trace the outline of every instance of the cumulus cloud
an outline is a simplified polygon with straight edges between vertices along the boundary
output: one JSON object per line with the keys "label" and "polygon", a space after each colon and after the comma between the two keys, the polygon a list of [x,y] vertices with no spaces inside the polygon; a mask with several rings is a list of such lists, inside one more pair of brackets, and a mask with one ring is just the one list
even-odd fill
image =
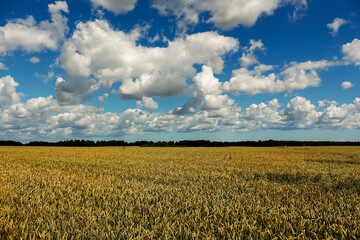
{"label": "cumulus cloud", "polygon": [[278,108],[281,106],[277,99],[273,99],[267,103],[252,104],[247,108],[245,110],[241,117],[244,119],[242,126],[250,130],[254,130],[262,128],[264,129],[269,128],[282,127],[282,121],[285,117],[279,114]]}
{"label": "cumulus cloud", "polygon": [[39,79],[43,82],[46,83],[54,77],[54,72],[52,71],[50,71],[46,74],[41,74],[37,72],[34,75],[35,77]]}
{"label": "cumulus cloud", "polygon": [[121,14],[126,13],[133,10],[137,1],[138,0],[90,0],[94,7],[103,7],[103,8],[116,14]]}
{"label": "cumulus cloud", "polygon": [[257,50],[265,50],[264,45],[261,40],[256,41],[254,40],[250,40],[250,47],[245,47],[241,59],[240,57],[241,66],[244,67],[248,67],[250,66],[258,63],[258,61],[254,53]]}
{"label": "cumulus cloud", "polygon": [[37,57],[31,57],[30,60],[30,62],[35,64],[40,62],[40,59]]}
{"label": "cumulus cloud", "polygon": [[58,101],[51,96],[45,98],[41,97],[31,99],[24,103],[16,103],[0,111],[0,136],[19,137],[22,139],[52,139],[83,138],[100,136],[103,137],[117,137],[128,134],[144,134],[159,131],[170,131],[174,125],[173,116],[153,114],[139,109],[128,109],[121,113],[104,113],[104,109],[82,104],[65,106],[59,105]]}
{"label": "cumulus cloud", "polygon": [[229,98],[228,95],[222,95],[222,89],[221,84],[218,79],[214,77],[212,68],[208,66],[204,65],[201,72],[196,75],[193,80],[193,98],[184,104],[184,105],[173,110],[171,113],[179,115],[195,113],[198,110],[199,106],[201,110],[220,110],[227,107],[232,105],[232,102],[229,102]]}
{"label": "cumulus cloud", "polygon": [[272,73],[266,73],[273,70],[273,66],[270,65],[258,64],[251,70],[244,67],[232,71],[232,76],[229,81],[224,82],[223,87],[224,91],[233,93],[234,94],[244,93],[251,94],[267,93],[288,92],[298,89],[304,89],[310,87],[316,87],[320,85],[321,80],[317,72],[319,70],[327,69],[329,67],[340,65],[343,63],[337,61],[329,61],[323,60],[319,61],[310,61],[299,63],[293,62],[278,74]]}
{"label": "cumulus cloud", "polygon": [[336,36],[341,26],[342,26],[347,23],[347,21],[341,18],[335,18],[332,23],[327,24],[328,29],[330,30],[330,34],[334,37]]}
{"label": "cumulus cloud", "polygon": [[91,99],[90,98],[90,94],[95,91],[99,88],[99,84],[93,79],[77,79],[77,81],[69,82],[65,81],[62,77],[58,77],[56,81],[55,86],[56,95],[57,99],[61,105],[67,105],[76,104],[80,98],[84,101]]}
{"label": "cumulus cloud", "polygon": [[70,134],[76,135],[81,133],[82,136],[86,136],[86,133],[90,133],[93,126],[91,122],[85,122],[91,114],[101,113],[101,109],[90,106],[81,105],[71,106],[60,106],[56,100],[51,96],[45,98],[43,97],[29,99],[27,102],[23,103],[18,102],[0,111],[0,130],[2,136],[6,136],[21,137],[21,139],[31,139],[46,138],[46,139],[67,137]]}
{"label": "cumulus cloud", "polygon": [[350,43],[344,44],[342,47],[342,51],[345,56],[344,55],[344,59],[355,64],[356,65],[360,65],[360,41],[359,39],[355,39]]}
{"label": "cumulus cloud", "polygon": [[98,96],[98,101],[100,102],[104,102],[105,100],[109,95],[110,94],[106,93],[102,96]]}
{"label": "cumulus cloud", "polygon": [[250,27],[255,24],[259,17],[266,15],[272,15],[276,9],[284,5],[290,4],[295,6],[294,16],[299,16],[299,13],[307,8],[307,0],[205,0],[201,1],[193,0],[178,0],[174,1],[162,0],[155,0],[152,7],[156,8],[162,15],[175,15],[177,19],[180,28],[190,24],[197,24],[199,21],[199,15],[206,12],[210,13],[210,17],[207,21],[208,23],[212,23],[217,27],[226,30],[232,29],[240,25]]}
{"label": "cumulus cloud", "polygon": [[8,69],[4,63],[0,62],[0,70],[8,70]]}
{"label": "cumulus cloud", "polygon": [[179,119],[177,127],[176,125],[176,130],[180,132],[187,132],[200,131],[211,132],[220,130],[221,127],[219,125],[219,119],[215,118],[210,118],[209,113],[210,112],[203,111],[195,114],[191,116],[180,116]]}
{"label": "cumulus cloud", "polygon": [[359,121],[360,113],[360,98],[356,98],[352,104],[344,104],[338,107],[336,103],[332,104],[324,110],[321,114],[317,123],[318,127],[329,128],[333,128],[356,129],[360,129],[360,119]]}
{"label": "cumulus cloud", "polygon": [[140,107],[144,107],[150,110],[154,110],[158,109],[158,103],[153,100],[152,98],[146,97],[144,96],[142,100],[143,101],[137,101],[137,106]]}
{"label": "cumulus cloud", "polygon": [[347,89],[352,87],[355,85],[353,83],[346,81],[342,83],[341,86],[343,89]]}
{"label": "cumulus cloud", "polygon": [[24,94],[20,93],[18,93],[16,92],[16,88],[19,84],[10,76],[9,75],[1,78],[0,79],[0,106],[4,105],[17,103],[20,101],[20,97]]}
{"label": "cumulus cloud", "polygon": [[294,6],[294,10],[291,16],[290,15],[290,20],[295,21],[301,18],[305,15],[305,11],[307,10],[308,6],[307,0],[285,0],[285,3],[291,4]]}
{"label": "cumulus cloud", "polygon": [[314,127],[314,124],[318,119],[321,114],[322,113],[316,112],[316,106],[312,104],[311,103],[310,101],[302,97],[298,96],[290,100],[290,101],[286,106],[286,108],[281,111],[280,114],[284,117],[283,121],[287,122],[286,126],[289,128],[307,128]]}
{"label": "cumulus cloud", "polygon": [[[142,100],[144,96],[150,98],[156,96],[160,97],[177,96],[183,94],[187,86],[186,81],[197,73],[194,64],[205,64],[213,68],[216,73],[221,73],[224,63],[222,58],[225,54],[238,49],[238,40],[220,35],[216,32],[204,32],[185,36],[168,42],[168,47],[146,47],[136,44],[140,37],[139,28],[127,33],[112,29],[106,21],[98,20],[85,23],[79,23],[72,37],[65,42],[62,49],[60,59],[61,65],[66,71],[66,81],[57,84],[57,95],[59,100],[64,103],[73,103],[78,99],[88,98],[92,91],[98,89],[98,83],[109,89],[114,83],[121,82],[118,93],[121,98],[128,99]],[[89,80],[90,76],[94,78]]]}
{"label": "cumulus cloud", "polygon": [[9,51],[17,49],[22,49],[28,52],[37,52],[46,49],[55,50],[58,48],[60,40],[64,38],[65,34],[68,29],[67,22],[67,18],[62,15],[62,12],[68,13],[68,7],[66,1],[56,1],[55,4],[48,4],[48,10],[51,16],[51,21],[46,20],[38,23],[37,24],[33,16],[29,16],[25,19],[17,19],[11,20],[4,26],[0,28],[0,54],[4,55]]}
{"label": "cumulus cloud", "polygon": [[215,116],[209,111],[201,111],[191,115],[175,115],[163,113],[153,113],[139,109],[128,109],[121,113],[104,112],[103,109],[86,105],[60,106],[53,96],[30,99],[25,103],[16,103],[0,111],[0,136],[36,139],[68,138],[105,137],[112,137],[133,134],[148,134],[154,132],[169,132],[176,131],[181,132],[204,131],[210,132],[227,130],[232,131],[251,131],[263,129],[277,129],[281,130],[322,128],[327,129],[360,129],[360,98],[356,98],[353,103],[337,106],[334,102],[322,111],[316,111],[316,106],[303,97],[294,97],[282,110],[277,98],[266,103],[252,104],[242,112],[233,108],[229,115]]}
{"label": "cumulus cloud", "polygon": [[[147,134],[155,132],[181,132],[204,131],[210,132],[227,130],[236,132],[251,131],[262,129],[276,129],[280,130],[321,128],[326,129],[360,129],[360,98],[356,98],[352,103],[339,105],[334,101],[327,100],[319,101],[318,106],[312,103],[306,98],[298,96],[292,99],[287,103],[281,104],[276,98],[265,103],[252,104],[243,110],[235,105],[234,101],[230,99],[217,110],[207,109],[202,109],[190,115],[178,115],[160,112],[155,113],[139,109],[144,106],[149,109],[155,109],[156,103],[150,98],[143,99],[138,108],[128,109],[121,113],[104,112],[102,108],[82,104],[70,105],[62,105],[52,96],[28,99],[25,103],[20,102],[21,93],[16,92],[17,84],[11,76],[7,76],[0,79],[0,136],[8,138],[35,139],[42,139],[46,140],[57,139],[100,137],[117,137],[130,134]],[[220,94],[216,78],[208,80],[209,86],[203,83],[211,74],[211,68],[204,66],[202,72],[193,80],[197,85],[198,91],[212,95]],[[59,77],[58,82],[63,82]]]}
{"label": "cumulus cloud", "polygon": [[323,100],[318,101],[318,105],[317,109],[325,107],[327,105],[332,105],[330,104],[337,105],[337,102],[335,101],[331,101],[327,99]]}
{"label": "cumulus cloud", "polygon": [[[252,104],[247,108],[245,110],[243,117],[246,120],[260,120],[264,121],[264,120],[268,121],[273,122],[271,123],[278,122],[282,119],[281,118],[278,111],[277,111],[280,106],[279,102],[276,98],[268,102],[268,104],[263,103],[257,104]],[[268,117],[271,116],[270,118]]]}
{"label": "cumulus cloud", "polygon": [[326,105],[319,102],[319,106],[317,107],[308,100],[306,98],[298,96],[290,100],[284,109],[279,109],[280,105],[277,99],[273,99],[267,103],[253,104],[240,115],[245,120],[241,121],[239,127],[233,131],[247,131],[263,129],[277,129],[281,130],[322,128],[323,129],[360,129],[360,124],[359,118],[360,114],[360,98],[356,98],[352,104],[344,104],[338,107],[335,101],[325,100],[330,104],[322,111],[315,110]]}

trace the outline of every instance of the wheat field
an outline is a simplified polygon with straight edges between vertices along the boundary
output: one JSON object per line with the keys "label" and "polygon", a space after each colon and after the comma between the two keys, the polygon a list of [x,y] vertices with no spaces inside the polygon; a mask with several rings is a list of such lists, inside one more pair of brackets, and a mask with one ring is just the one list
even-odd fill
{"label": "wheat field", "polygon": [[81,148],[59,147],[0,147],[0,239],[360,239],[360,147],[293,147],[261,148],[239,147],[215,148],[162,148],[116,147]]}

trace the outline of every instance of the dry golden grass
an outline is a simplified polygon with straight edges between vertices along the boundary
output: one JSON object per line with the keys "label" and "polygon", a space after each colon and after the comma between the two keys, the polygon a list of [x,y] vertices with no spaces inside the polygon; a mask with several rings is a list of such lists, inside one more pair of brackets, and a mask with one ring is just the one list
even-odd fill
{"label": "dry golden grass", "polygon": [[360,147],[241,148],[148,148],[130,147],[82,148],[28,147],[0,147],[0,239],[250,239],[327,239],[360,239]]}

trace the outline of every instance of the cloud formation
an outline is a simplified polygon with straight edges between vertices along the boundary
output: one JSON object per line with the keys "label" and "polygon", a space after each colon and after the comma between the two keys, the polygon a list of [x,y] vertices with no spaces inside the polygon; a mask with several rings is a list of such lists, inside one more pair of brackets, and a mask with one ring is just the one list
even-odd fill
{"label": "cloud formation", "polygon": [[64,1],[56,1],[55,4],[48,4],[48,10],[51,16],[51,21],[46,20],[38,23],[37,24],[33,16],[29,16],[25,19],[17,19],[11,20],[4,26],[0,28],[0,55],[6,55],[7,52],[18,49],[22,49],[28,52],[37,52],[45,49],[54,50],[58,48],[60,40],[64,38],[65,34],[68,29],[67,22],[67,18],[62,15],[62,12],[68,13],[68,4]]}
{"label": "cloud formation", "polygon": [[35,64],[40,62],[40,59],[37,57],[31,57],[30,60],[30,62]]}
{"label": "cloud formation", "polygon": [[354,39],[352,42],[344,44],[342,47],[342,51],[345,56],[344,55],[344,59],[356,65],[360,65],[360,40],[358,39]]}
{"label": "cloud formation", "polygon": [[353,83],[346,81],[342,83],[341,86],[343,89],[347,89],[352,87],[355,85]]}
{"label": "cloud formation", "polygon": [[191,115],[177,115],[162,113],[153,113],[139,109],[128,109],[121,113],[104,112],[103,109],[86,105],[60,106],[53,96],[30,99],[25,103],[15,103],[0,111],[0,136],[22,137],[24,139],[37,139],[46,136],[47,139],[59,139],[97,137],[117,137],[132,134],[149,134],[155,132],[174,132],[205,131],[209,132],[229,130],[235,132],[251,131],[265,129],[276,129],[280,130],[321,128],[326,129],[360,129],[360,98],[356,98],[352,104],[344,104],[340,106],[333,104],[325,108],[322,112],[316,110],[316,106],[303,97],[292,98],[285,108],[281,109],[278,100],[274,99],[266,103],[253,104],[243,111],[234,111],[224,116],[214,116],[208,111],[201,111]]}
{"label": "cloud formation", "polygon": [[283,71],[278,74],[272,73],[266,73],[273,70],[273,66],[260,64],[255,66],[252,70],[244,67],[239,69],[233,70],[232,77],[229,81],[224,82],[224,91],[233,93],[234,94],[244,93],[251,94],[268,93],[289,92],[294,90],[303,89],[310,87],[316,87],[320,85],[321,80],[316,70],[322,70],[332,66],[338,65],[343,63],[331,61],[322,60],[320,61],[309,61],[300,63],[294,62],[287,66]]}
{"label": "cloud formation", "polygon": [[19,84],[10,76],[9,75],[1,78],[0,79],[0,107],[4,105],[12,104],[17,103],[20,101],[20,97],[24,94],[20,93],[18,93],[16,92],[16,88]]}
{"label": "cloud formation", "polygon": [[210,66],[202,65],[202,71],[195,76],[193,80],[194,85],[193,86],[192,98],[182,106],[175,109],[170,113],[180,115],[188,114],[192,114],[198,111],[199,106],[201,110],[211,110],[219,112],[219,110],[229,107],[233,104],[233,100],[229,101],[228,95],[222,94],[222,88],[221,84],[218,79],[213,76],[213,70]]}
{"label": "cloud formation", "polygon": [[103,7],[103,8],[116,14],[123,14],[133,10],[137,1],[138,0],[90,0],[93,6],[96,7]]}
{"label": "cloud formation", "polygon": [[101,85],[110,89],[114,83],[121,82],[118,94],[119,98],[141,100],[145,97],[159,97],[178,96],[184,93],[187,87],[187,80],[197,74],[193,64],[205,64],[213,68],[216,73],[221,73],[224,63],[222,57],[227,53],[238,50],[238,40],[220,35],[216,32],[203,32],[190,35],[167,42],[168,47],[146,47],[136,44],[140,37],[140,30],[136,29],[128,33],[112,29],[106,21],[97,20],[84,23],[79,23],[72,37],[65,42],[61,51],[60,61],[62,68],[66,70],[66,81],[58,81],[56,89],[59,101],[65,104],[73,103],[88,96]]}
{"label": "cloud formation", "polygon": [[347,21],[341,18],[335,18],[332,23],[327,24],[328,29],[330,30],[330,34],[334,37],[336,36],[341,26],[342,26],[347,23]]}
{"label": "cloud formation", "polygon": [[[186,115],[176,115],[168,113],[145,111],[138,108],[128,109],[121,113],[104,112],[104,109],[82,104],[64,106],[59,104],[53,96],[28,99],[25,103],[20,102],[21,93],[16,92],[17,84],[11,76],[0,78],[0,107],[0,136],[27,139],[36,139],[44,137],[51,139],[85,138],[90,137],[117,137],[132,134],[148,134],[156,132],[222,131],[226,130],[236,132],[251,131],[265,129],[287,130],[292,129],[312,129],[316,128],[327,129],[360,129],[360,98],[355,98],[354,103],[338,105],[335,101],[324,100],[319,102],[317,106],[304,97],[297,96],[284,104],[279,103],[277,99],[273,99],[265,103],[252,104],[243,110],[233,103],[229,104],[226,103],[219,108],[202,109],[194,114]],[[210,94],[219,94],[216,78],[210,81],[209,87],[202,84],[204,77],[212,75],[209,67],[203,67],[202,73],[198,74],[195,81],[198,85],[198,90]],[[147,108],[151,109],[152,101],[146,98],[143,104],[150,104]]]}
{"label": "cloud formation", "polygon": [[309,100],[299,96],[290,100],[290,101],[286,106],[286,108],[280,111],[280,115],[284,117],[282,121],[286,123],[287,128],[294,129],[313,128],[317,120],[322,114],[316,111],[316,106],[312,104]]}
{"label": "cloud formation", "polygon": [[8,70],[8,69],[4,63],[0,62],[0,70]]}
{"label": "cloud formation", "polygon": [[305,14],[306,9],[307,11],[308,5],[307,0],[285,0],[285,3],[291,4],[294,6],[294,10],[292,14],[292,15],[289,16],[290,20],[295,21],[302,18]]}
{"label": "cloud formation", "polygon": [[240,25],[248,27],[254,26],[259,17],[273,14],[275,9],[287,4],[295,5],[294,19],[299,17],[299,12],[307,8],[307,0],[205,0],[201,1],[193,0],[176,0],[172,1],[164,0],[155,0],[152,7],[156,8],[161,15],[174,15],[177,19],[178,23],[178,27],[183,28],[190,24],[199,24],[199,16],[203,13],[209,13],[210,17],[207,21],[207,23],[213,23],[218,28],[225,30],[230,30]]}
{"label": "cloud formation", "polygon": [[265,49],[264,45],[261,40],[256,41],[254,40],[250,40],[250,46],[244,48],[244,51],[241,58],[239,59],[242,67],[246,67],[246,68],[255,64],[259,63],[254,53],[256,50],[260,50],[264,51]]}
{"label": "cloud formation", "polygon": [[[258,29],[243,37],[237,32],[206,31],[188,34],[186,28],[193,25],[194,31],[218,28],[226,31],[241,26],[250,27],[255,25],[259,18],[271,15],[279,8],[289,6],[294,9],[290,20],[296,20],[302,16],[307,7],[307,0],[172,0],[152,0],[150,4],[163,15],[175,16],[178,27],[182,33],[176,32],[171,40],[162,34],[172,32],[172,25],[163,22],[175,20],[153,17],[160,23],[154,28],[137,26],[131,30],[119,29],[106,20],[103,10],[98,10],[98,20],[75,21],[76,28],[71,30],[71,35],[67,37],[68,27],[66,14],[69,10],[66,1],[57,1],[47,7],[52,19],[38,22],[32,15],[26,18],[9,20],[5,26],[0,27],[0,56],[17,54],[17,50],[22,50],[20,57],[24,57],[24,65],[35,67],[29,63],[40,63],[36,67],[45,66],[46,61],[55,60],[43,74],[26,71],[46,83],[54,85],[56,93],[52,96],[33,98],[21,102],[22,93],[16,91],[19,84],[10,76],[0,76],[0,137],[17,137],[21,139],[52,139],[102,137],[117,137],[130,134],[147,134],[155,132],[229,131],[238,132],[266,129],[286,130],[293,129],[360,129],[360,98],[356,98],[352,103],[340,105],[331,100],[322,100],[315,103],[294,93],[292,99],[286,94],[282,103],[276,98],[260,102],[257,97],[247,97],[256,103],[244,106],[244,96],[235,97],[240,94],[286,93],[311,87],[318,87],[322,82],[320,72],[332,67],[352,64],[360,66],[360,40],[356,39],[342,46],[343,59],[291,62],[282,66],[262,64],[257,54],[266,50],[262,40],[252,40],[241,48],[238,39],[226,35],[231,34],[242,39],[257,34]],[[106,9],[116,14],[124,14],[134,9],[138,0],[90,0],[93,7]],[[93,96],[97,96],[99,106],[109,106],[116,96],[123,100],[135,100],[137,105],[120,113],[108,112],[99,107],[91,106]],[[334,37],[342,26],[347,22],[343,19],[337,18],[327,25]],[[176,106],[167,103],[160,98],[179,97],[187,99]],[[286,61],[277,47],[282,46],[277,43],[272,45],[280,57],[276,61]],[[342,89],[352,88],[355,84],[346,81],[341,84]],[[33,53],[46,50],[61,51],[46,55]],[[19,63],[16,58],[5,63],[12,68]],[[0,70],[7,70],[6,65],[0,62]],[[194,26],[200,23],[211,24],[206,26]],[[269,41],[270,32],[263,35]],[[123,101],[114,104],[128,104]],[[146,35],[148,29],[152,37]],[[270,94],[259,97],[267,98]]]}
{"label": "cloud formation", "polygon": [[152,98],[146,97],[144,96],[142,100],[143,101],[137,101],[137,105],[139,108],[144,107],[149,110],[154,110],[158,109],[158,103],[153,100]]}

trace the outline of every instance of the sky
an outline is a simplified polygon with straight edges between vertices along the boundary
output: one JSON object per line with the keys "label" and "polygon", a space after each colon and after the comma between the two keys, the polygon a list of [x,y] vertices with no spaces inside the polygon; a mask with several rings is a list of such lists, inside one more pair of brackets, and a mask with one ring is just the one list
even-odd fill
{"label": "sky", "polygon": [[23,141],[53,141],[73,139],[107,140],[114,139],[130,141],[144,140],[159,141],[175,141],[187,139],[204,139],[216,141],[273,140],[299,140],[360,141],[360,2],[356,0],[327,0],[148,0],[73,0],[69,1],[21,0],[5,0],[0,2],[0,139]]}

